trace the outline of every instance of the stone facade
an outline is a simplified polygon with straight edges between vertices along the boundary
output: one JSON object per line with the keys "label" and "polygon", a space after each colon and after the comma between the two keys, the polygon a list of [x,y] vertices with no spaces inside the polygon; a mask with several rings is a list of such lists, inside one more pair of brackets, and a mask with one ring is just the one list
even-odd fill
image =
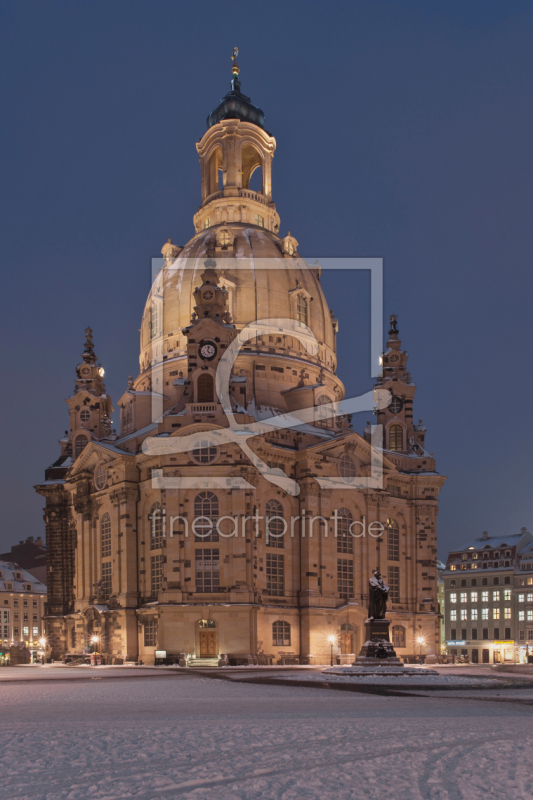
{"label": "stone facade", "polygon": [[[168,658],[218,657],[231,663],[329,663],[331,634],[336,636],[335,656],[350,664],[364,642],[368,578],[377,567],[392,587],[391,638],[398,656],[417,655],[422,635],[428,656],[439,651],[436,554],[437,497],[444,482],[424,444],[426,429],[412,422],[415,387],[407,370],[407,354],[401,347],[396,318],[392,317],[378,388],[393,400],[378,412],[377,423],[383,426],[383,484],[378,488],[358,488],[356,479],[370,476],[375,449],[370,424],[362,436],[332,410],[345,394],[336,361],[337,323],[322,291],[319,266],[309,267],[299,255],[294,236],[279,237],[279,219],[272,198],[272,162],[276,140],[262,128],[264,115],[242,94],[234,76],[232,91],[209,117],[208,130],[198,145],[202,178],[202,203],[194,219],[196,234],[184,248],[167,241],[141,323],[140,371],[118,402],[122,430],[118,437],[110,428],[111,407],[89,330],[73,396],[68,399],[71,426],[60,443],[63,452],[36,490],[45,497],[49,576],[47,627],[54,658],[83,653],[93,635],[106,661],[154,660],[156,650],[165,650]],[[295,321],[294,332],[274,325],[240,341],[245,327],[266,319]],[[303,413],[301,425],[256,428],[264,417]],[[216,378],[238,343],[225,395]],[[262,169],[262,191],[250,190],[252,172]]]}

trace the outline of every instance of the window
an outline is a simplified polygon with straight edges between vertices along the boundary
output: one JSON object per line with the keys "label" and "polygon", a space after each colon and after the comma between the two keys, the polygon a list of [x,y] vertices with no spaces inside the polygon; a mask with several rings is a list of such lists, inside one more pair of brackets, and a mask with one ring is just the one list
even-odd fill
{"label": "window", "polygon": [[23,637],[26,639],[28,639],[29,635],[29,627],[25,626],[23,628]]}
{"label": "window", "polygon": [[264,227],[264,218],[260,215],[255,215],[255,225],[260,227]]}
{"label": "window", "polygon": [[209,491],[204,491],[197,495],[194,502],[194,510],[195,520],[193,526],[193,530],[197,538],[207,542],[219,541],[219,535],[216,529],[219,515],[219,505],[217,496],[213,493]]}
{"label": "window", "polygon": [[465,553],[461,555],[461,559],[464,561],[466,561],[468,558],[468,554],[465,554]]}
{"label": "window", "polygon": [[499,602],[500,600],[500,592],[499,590],[497,591],[493,591],[493,601],[495,602]]}
{"label": "window", "polygon": [[528,630],[527,635],[528,641],[533,640],[533,630]]}
{"label": "window", "polygon": [[353,561],[348,559],[337,559],[337,592],[343,597],[347,598],[353,596]]}
{"label": "window", "polygon": [[518,602],[520,603],[524,603],[525,599],[525,595],[523,594],[519,594],[518,597]]}
{"label": "window", "polygon": [[94,476],[94,484],[96,489],[100,490],[104,489],[107,483],[107,471],[105,466],[101,464],[96,470]]}
{"label": "window", "polygon": [[83,422],[87,422],[91,419],[91,414],[89,410],[87,409],[83,409],[80,413],[80,420]]}
{"label": "window", "polygon": [[159,298],[153,297],[149,309],[149,327],[150,339],[156,339],[161,333],[161,301]]}
{"label": "window", "polygon": [[477,628],[472,628],[471,633],[471,639],[473,640],[477,640],[478,636],[478,633]]}
{"label": "window", "polygon": [[525,621],[525,611],[523,610],[519,610],[518,615],[518,620],[521,621]]}
{"label": "window", "polygon": [[529,621],[533,620],[533,610],[529,609],[527,611],[527,620]]}
{"label": "window", "polygon": [[404,648],[406,645],[406,635],[405,628],[400,625],[394,625],[392,631],[393,647]]}
{"label": "window", "polygon": [[473,603],[477,603],[478,601],[478,593],[477,591],[473,591],[472,593],[471,591],[471,602]]}
{"label": "window", "polygon": [[511,599],[511,590],[506,589],[505,591],[504,589],[504,601],[510,601]]}
{"label": "window", "polygon": [[210,217],[207,217],[204,222],[204,229],[206,229],[210,227]]}
{"label": "window", "polygon": [[460,595],[460,602],[463,603],[467,603],[468,599],[467,594],[466,592],[462,592]]}
{"label": "window", "polygon": [[268,553],[266,556],[266,568],[267,590],[267,594],[281,596],[284,594],[284,556],[280,554],[274,554]]}
{"label": "window", "polygon": [[471,620],[477,620],[478,618],[478,610],[476,609],[471,609]]}
{"label": "window", "polygon": [[161,507],[159,503],[155,503],[152,507],[148,516],[150,527],[150,550],[162,548],[163,532],[163,517]]}
{"label": "window", "polygon": [[394,451],[401,451],[403,448],[403,431],[402,426],[398,425],[392,425],[389,430],[389,450]]}
{"label": "window", "polygon": [[202,372],[197,380],[197,403],[210,403],[214,402],[214,385],[213,376],[207,372]]}
{"label": "window", "polygon": [[109,513],[105,513],[102,518],[101,523],[101,557],[104,558],[111,557],[111,522]]}
{"label": "window", "polygon": [[83,436],[79,436],[75,438],[74,448],[74,452],[75,458],[78,458],[81,454],[88,442],[87,437]]}
{"label": "window", "polygon": [[144,623],[144,647],[156,647],[157,645],[158,621],[156,617],[151,617]]}
{"label": "window", "polygon": [[519,633],[519,637],[520,641],[524,641],[525,639],[525,632],[524,630],[520,630]]}
{"label": "window", "polygon": [[500,638],[500,631],[499,627],[495,627],[493,633],[493,637],[496,641],[497,640]]}
{"label": "window", "polygon": [[194,461],[199,464],[208,464],[213,462],[217,456],[217,447],[211,439],[206,438],[198,441],[196,447],[191,452],[191,456]]}
{"label": "window", "polygon": [[466,620],[467,618],[467,609],[461,609],[461,620]]}
{"label": "window", "polygon": [[394,567],[389,566],[387,569],[388,583],[390,588],[389,597],[391,603],[400,603],[400,588],[399,567],[394,566]]}
{"label": "window", "polygon": [[307,325],[308,321],[308,309],[307,300],[304,295],[298,293],[297,302],[297,321],[303,324]]}
{"label": "window", "polygon": [[151,557],[150,562],[151,594],[151,596],[156,596],[159,591],[162,587],[163,579],[163,555],[156,555]]}
{"label": "window", "polygon": [[527,602],[533,602],[533,593],[528,593],[527,596]]}
{"label": "window", "polygon": [[351,554],[353,553],[353,537],[350,531],[350,527],[353,522],[353,516],[349,509],[343,507],[338,511],[337,526],[337,552]]}
{"label": "window", "polygon": [[[334,418],[328,415],[329,411],[320,407],[331,403],[332,402],[331,398],[324,394],[320,394],[316,399],[315,422],[318,426],[329,428],[334,427]],[[344,482],[351,482],[347,478]]]}
{"label": "window", "polygon": [[450,633],[450,638],[454,640],[457,639],[457,633],[456,628],[451,628]]}
{"label": "window", "polygon": [[488,620],[489,618],[489,609],[487,608],[482,608],[482,619],[484,620]]}
{"label": "window", "polygon": [[36,599],[33,599],[32,603],[33,607],[33,608],[37,608],[38,604]]}
{"label": "window", "polygon": [[397,522],[391,518],[387,518],[387,554],[388,560],[399,561],[399,530]]}
{"label": "window", "polygon": [[504,610],[504,618],[507,619],[511,619],[511,609],[510,607],[506,607]]}
{"label": "window", "polygon": [[493,608],[493,619],[500,619],[500,609],[498,608]]}
{"label": "window", "polygon": [[455,593],[451,593],[450,596],[450,603],[451,603],[455,604],[457,601],[457,594]]}
{"label": "window", "polygon": [[232,237],[228,229],[220,229],[217,235],[217,240],[220,247],[226,248],[230,245],[232,241]]}
{"label": "window", "polygon": [[455,588],[456,586],[456,581],[455,579],[450,581],[450,586],[451,588]]}
{"label": "window", "polygon": [[33,638],[35,639],[37,638],[39,634],[39,630],[38,627],[34,626],[33,627],[32,629],[33,633]]}
{"label": "window", "polygon": [[131,429],[133,420],[132,417],[132,405],[130,402],[128,405],[124,406],[122,414],[122,428],[123,432],[127,432]]}
{"label": "window", "polygon": [[283,537],[287,527],[283,515],[283,507],[277,500],[269,500],[266,504],[266,545],[272,547],[283,548],[284,544]]}
{"label": "window", "polygon": [[343,454],[340,460],[339,465],[339,473],[342,478],[344,478],[346,483],[353,483],[353,479],[356,474],[355,462],[349,455]]}
{"label": "window", "polygon": [[272,637],[274,646],[290,646],[291,642],[290,635],[290,624],[287,622],[278,620],[272,624]]}
{"label": "window", "polygon": [[449,613],[450,622],[451,621],[456,621],[457,619],[457,610],[455,609],[451,609]]}
{"label": "window", "polygon": [[215,592],[219,591],[219,574],[220,557],[218,548],[208,548],[204,549],[195,549],[195,558],[196,592],[204,593]]}
{"label": "window", "polygon": [[102,575],[101,582],[102,587],[106,595],[110,595],[112,588],[112,565],[111,560],[107,562],[102,562],[102,566],[101,575]]}

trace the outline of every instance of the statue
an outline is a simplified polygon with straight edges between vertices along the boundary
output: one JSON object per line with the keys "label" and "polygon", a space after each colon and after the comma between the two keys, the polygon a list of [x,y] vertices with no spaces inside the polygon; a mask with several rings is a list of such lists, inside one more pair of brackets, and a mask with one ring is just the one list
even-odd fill
{"label": "statue", "polygon": [[375,620],[385,619],[387,601],[389,592],[389,588],[384,582],[379,571],[380,570],[376,570],[369,582],[369,597],[368,620]]}

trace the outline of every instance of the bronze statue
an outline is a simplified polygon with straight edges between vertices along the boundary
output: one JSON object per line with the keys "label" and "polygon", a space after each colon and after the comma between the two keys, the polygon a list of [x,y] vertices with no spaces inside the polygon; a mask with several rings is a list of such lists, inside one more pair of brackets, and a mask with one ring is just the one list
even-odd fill
{"label": "bronze statue", "polygon": [[369,620],[376,619],[385,619],[387,601],[389,592],[389,588],[384,582],[379,571],[380,570],[376,570],[369,582],[369,601],[368,616]]}

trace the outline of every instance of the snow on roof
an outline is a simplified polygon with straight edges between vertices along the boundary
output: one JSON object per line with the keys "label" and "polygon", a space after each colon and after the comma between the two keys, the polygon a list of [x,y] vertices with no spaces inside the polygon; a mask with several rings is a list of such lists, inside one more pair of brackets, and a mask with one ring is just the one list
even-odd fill
{"label": "snow on roof", "polygon": [[[35,577],[25,570],[21,568],[14,562],[0,561],[0,591],[19,592],[25,592],[29,591],[40,594],[46,594],[47,590],[45,585],[38,581]],[[14,587],[8,589],[6,586],[6,581]],[[25,586],[31,584],[31,590],[26,589]],[[16,578],[15,575],[20,576]]]}
{"label": "snow on roof", "polygon": [[126,435],[122,436],[117,439],[117,443],[121,443],[132,439],[142,435],[148,432],[157,428],[157,423],[150,423],[150,424],[141,429],[138,430]]}
{"label": "snow on roof", "polygon": [[491,548],[489,549],[500,548],[506,546],[511,547],[517,545],[524,534],[520,533],[506,536],[490,536],[486,538],[480,537],[470,541],[461,548],[456,551],[457,552],[471,548],[476,549]]}

